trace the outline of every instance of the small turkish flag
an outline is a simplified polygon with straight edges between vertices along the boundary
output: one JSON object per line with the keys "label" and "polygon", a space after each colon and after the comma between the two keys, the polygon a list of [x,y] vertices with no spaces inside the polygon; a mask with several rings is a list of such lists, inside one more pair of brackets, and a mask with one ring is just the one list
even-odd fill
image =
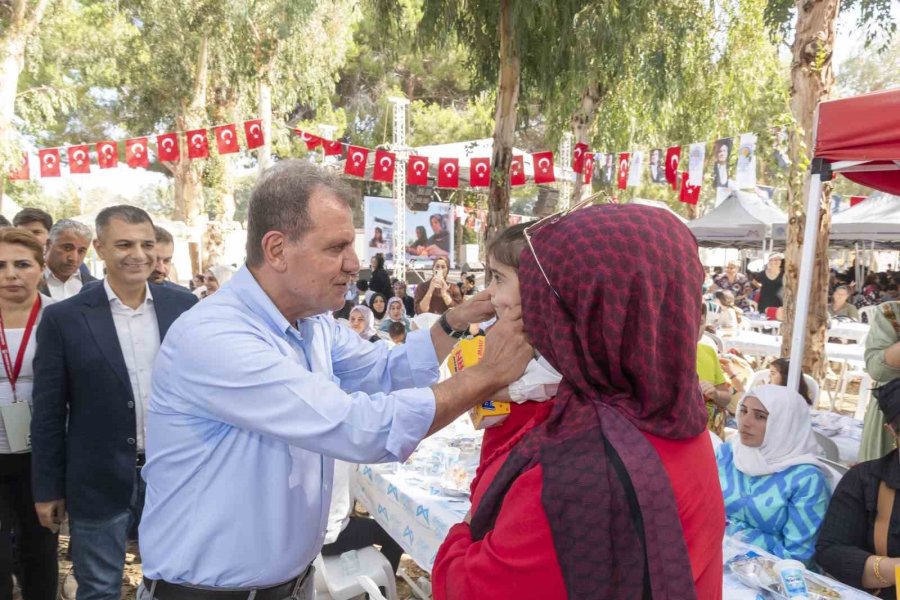
{"label": "small turkish flag", "polygon": [[425,186],[428,182],[429,168],[429,161],[428,157],[422,156],[410,156],[407,167],[407,184]]}
{"label": "small turkish flag", "polygon": [[303,131],[299,129],[294,129],[295,133],[300,136],[301,140],[306,144],[307,150],[311,151],[318,147],[323,143],[323,139],[318,136],[313,135]]}
{"label": "small turkish flag", "polygon": [[470,161],[470,187],[490,187],[490,158],[472,158]]}
{"label": "small turkish flag", "polygon": [[619,163],[618,174],[618,189],[625,190],[627,186],[629,171],[629,167],[630,153],[620,153],[618,163]]}
{"label": "small turkish flag", "polygon": [[208,135],[205,129],[189,130],[184,134],[188,149],[188,159],[198,159],[207,158],[209,154],[208,139]]}
{"label": "small turkish flag", "polygon": [[367,163],[367,158],[369,151],[367,148],[355,146],[349,146],[345,163],[344,173],[358,177],[364,177]]}
{"label": "small turkish flag", "polygon": [[71,146],[67,149],[69,164],[69,172],[72,174],[86,174],[90,173],[90,167],[89,148],[87,145]]}
{"label": "small turkish flag", "polygon": [[375,154],[373,177],[374,181],[388,182],[392,182],[394,178],[395,162],[395,154],[384,150],[377,150]]}
{"label": "small turkish flag", "polygon": [[850,206],[852,207],[862,202],[868,198],[867,196],[851,196],[850,199]]}
{"label": "small turkish flag", "polygon": [[322,140],[323,147],[325,156],[338,156],[342,155],[343,151],[343,143],[339,141]]}
{"label": "small turkish flag", "polygon": [[587,144],[583,143],[577,143],[573,152],[573,159],[572,168],[575,173],[582,174],[584,166],[584,156],[587,152],[589,148]]}
{"label": "small turkish flag", "polygon": [[593,153],[588,152],[583,155],[583,174],[582,184],[588,185],[592,183],[593,169],[594,157]]}
{"label": "small turkish flag", "polygon": [[9,172],[8,177],[10,181],[19,180],[30,180],[29,158],[27,152],[23,152],[21,164],[17,170]]}
{"label": "small turkish flag", "polygon": [[58,148],[52,148],[39,150],[40,172],[41,177],[60,177],[60,157]]}
{"label": "small turkish flag", "polygon": [[244,128],[247,148],[251,150],[263,146],[265,142],[261,120],[257,119],[244,122]]}
{"label": "small turkish flag", "polygon": [[666,157],[665,174],[666,180],[671,186],[673,190],[677,190],[678,182],[678,172],[680,164],[681,148],[680,146],[676,146],[667,148]]}
{"label": "small turkish flag", "polygon": [[510,168],[510,186],[518,186],[525,185],[526,179],[524,168],[524,157],[520,155],[518,156],[513,156]]}
{"label": "small turkish flag", "polygon": [[239,152],[238,138],[237,140],[236,128],[234,124],[218,126],[213,128],[216,140],[217,148],[219,154],[227,154]]}
{"label": "small turkish flag", "polygon": [[136,168],[140,167],[147,168],[149,165],[148,141],[146,137],[128,139],[125,141],[126,149],[125,155],[127,165],[132,168]]}
{"label": "small turkish flag", "polygon": [[102,169],[116,168],[118,164],[118,147],[116,142],[112,141],[105,141],[96,144],[96,148],[98,160],[98,166]]}
{"label": "small turkish flag", "polygon": [[682,173],[682,181],[680,197],[681,202],[688,204],[696,205],[698,203],[701,186],[694,186],[689,184],[689,175],[686,171]]}
{"label": "small turkish flag", "polygon": [[459,184],[459,170],[458,159],[454,158],[440,158],[438,168],[438,187],[447,188],[458,188]]}
{"label": "small turkish flag", "polygon": [[552,151],[546,151],[532,154],[532,160],[534,168],[534,180],[535,184],[550,183],[555,182],[554,163]]}
{"label": "small turkish flag", "polygon": [[158,161],[174,162],[179,160],[180,156],[180,151],[178,138],[176,133],[161,134],[156,136]]}

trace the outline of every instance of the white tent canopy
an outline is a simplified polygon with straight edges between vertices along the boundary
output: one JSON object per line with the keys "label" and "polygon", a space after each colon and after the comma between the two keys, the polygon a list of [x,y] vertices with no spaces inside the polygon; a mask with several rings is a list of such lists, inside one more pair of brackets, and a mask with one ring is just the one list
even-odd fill
{"label": "white tent canopy", "polygon": [[900,197],[886,194],[875,194],[855,206],[836,214],[832,221],[831,234],[830,238],[837,245],[852,245],[856,242],[874,242],[878,245],[885,246],[895,246],[900,244]]}
{"label": "white tent canopy", "polygon": [[783,240],[786,236],[787,217],[783,212],[755,193],[739,191],[735,191],[718,206],[703,216],[687,223],[701,246],[758,247],[767,239]]}

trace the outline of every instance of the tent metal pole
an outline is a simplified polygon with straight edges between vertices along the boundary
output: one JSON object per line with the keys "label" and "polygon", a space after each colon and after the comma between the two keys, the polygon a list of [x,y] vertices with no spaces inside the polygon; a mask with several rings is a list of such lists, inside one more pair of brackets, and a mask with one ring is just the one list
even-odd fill
{"label": "tent metal pole", "polygon": [[796,305],[792,335],[790,353],[791,368],[789,369],[787,387],[794,390],[799,390],[800,377],[802,373],[802,362],[805,345],[807,324],[815,259],[816,241],[819,224],[819,209],[822,186],[821,164],[817,165],[814,161],[806,207],[806,216],[802,256],[800,267]]}

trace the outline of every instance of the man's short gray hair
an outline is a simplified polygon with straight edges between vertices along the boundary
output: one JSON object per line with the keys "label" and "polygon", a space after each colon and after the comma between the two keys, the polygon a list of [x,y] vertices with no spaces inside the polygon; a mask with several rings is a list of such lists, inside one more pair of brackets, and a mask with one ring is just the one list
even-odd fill
{"label": "man's short gray hair", "polygon": [[92,241],[93,235],[92,229],[87,225],[71,219],[64,219],[55,223],[49,231],[49,239],[52,244],[56,243],[59,235],[65,232],[71,232],[88,242]]}
{"label": "man's short gray hair", "polygon": [[281,231],[290,241],[295,242],[314,225],[309,218],[309,201],[312,194],[320,190],[329,192],[348,206],[352,201],[353,195],[352,189],[334,173],[307,162],[295,159],[280,161],[263,173],[253,190],[249,204],[246,250],[248,266],[260,266],[263,261],[262,239],[270,231]]}

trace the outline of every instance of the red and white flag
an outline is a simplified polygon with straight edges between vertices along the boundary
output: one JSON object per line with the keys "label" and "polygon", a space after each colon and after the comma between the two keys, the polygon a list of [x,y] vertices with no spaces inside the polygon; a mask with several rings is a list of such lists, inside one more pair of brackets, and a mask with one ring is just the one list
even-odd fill
{"label": "red and white flag", "polygon": [[582,183],[589,186],[592,182],[593,171],[594,157],[594,153],[587,152],[583,157],[583,164]]}
{"label": "red and white flag", "polygon": [[148,141],[146,137],[139,137],[125,140],[126,151],[125,149],[126,162],[130,168],[135,168],[141,167],[145,168],[149,166]]}
{"label": "red and white flag", "polygon": [[536,184],[551,183],[555,181],[553,151],[546,151],[532,154],[532,159],[534,170],[534,181]]}
{"label": "red and white flag", "polygon": [[322,144],[325,156],[338,156],[342,155],[343,151],[343,146],[342,142],[338,140],[334,141],[330,140],[322,140]]}
{"label": "red and white flag", "polygon": [[868,198],[867,196],[851,196],[850,199],[850,207],[856,206],[858,204],[862,202]]}
{"label": "red and white flag", "polygon": [[681,146],[675,146],[667,148],[666,157],[665,174],[666,180],[671,186],[673,190],[678,190],[678,177],[681,153]]}
{"label": "red and white flag", "polygon": [[698,203],[701,187],[698,185],[691,185],[689,181],[689,173],[686,171],[682,173],[682,182],[680,196],[679,200],[684,203],[694,205]]}
{"label": "red and white flag", "polygon": [[102,169],[116,168],[118,165],[118,146],[116,142],[112,141],[104,141],[96,144],[96,148],[98,160],[98,166]]}
{"label": "red and white flag", "polygon": [[458,159],[454,158],[439,158],[437,186],[443,188],[458,188],[459,184],[459,170]]}
{"label": "red and white flag", "polygon": [[69,170],[70,174],[90,174],[90,166],[89,147],[86,145],[70,146],[67,150],[69,165]]}
{"label": "red and white flag", "polygon": [[350,175],[362,178],[365,174],[369,150],[367,148],[355,146],[349,146],[345,163],[344,173]]}
{"label": "red and white flag", "polygon": [[526,181],[524,166],[524,157],[521,155],[511,157],[512,159],[510,169],[510,186],[518,186],[525,185]]}
{"label": "red and white flag", "polygon": [[60,157],[58,148],[52,148],[39,150],[40,173],[41,177],[60,177]]}
{"label": "red and white flag", "polygon": [[262,128],[262,121],[259,119],[246,121],[244,123],[244,128],[247,148],[251,150],[263,146],[265,142],[264,134]]}
{"label": "red and white flag", "polygon": [[228,124],[219,126],[213,128],[216,140],[217,148],[219,154],[227,154],[239,152],[238,138],[237,140],[236,128],[234,124]]}
{"label": "red and white flag", "polygon": [[185,133],[185,140],[187,144],[189,159],[200,159],[209,157],[208,136],[206,129],[190,130]]}
{"label": "red and white flag", "polygon": [[22,161],[18,169],[9,172],[8,179],[12,181],[21,180],[29,180],[30,178],[29,158],[27,152],[23,152],[22,157]]}
{"label": "red and white flag", "polygon": [[174,162],[178,161],[180,157],[180,150],[178,138],[176,133],[161,134],[156,136],[158,161]]}
{"label": "red and white flag", "polygon": [[623,190],[627,188],[629,172],[629,167],[630,153],[620,153],[618,160],[618,179],[617,183],[618,189]]}
{"label": "red and white flag", "polygon": [[470,187],[490,187],[490,158],[472,158],[470,161]]}
{"label": "red and white flag", "polygon": [[294,129],[295,133],[300,136],[301,140],[306,144],[307,150],[311,151],[315,149],[320,146],[323,142],[322,138],[303,131],[299,129]]}
{"label": "red and white flag", "polygon": [[407,165],[407,184],[423,186],[427,185],[429,172],[429,161],[428,157],[422,156],[410,156]]}
{"label": "red and white flag", "polygon": [[584,166],[584,155],[589,151],[589,146],[584,143],[579,143],[574,146],[572,167],[573,171],[578,174],[582,174]]}
{"label": "red and white flag", "polygon": [[374,181],[389,182],[393,182],[395,167],[395,161],[396,157],[394,153],[382,150],[377,150],[375,154],[373,177]]}

